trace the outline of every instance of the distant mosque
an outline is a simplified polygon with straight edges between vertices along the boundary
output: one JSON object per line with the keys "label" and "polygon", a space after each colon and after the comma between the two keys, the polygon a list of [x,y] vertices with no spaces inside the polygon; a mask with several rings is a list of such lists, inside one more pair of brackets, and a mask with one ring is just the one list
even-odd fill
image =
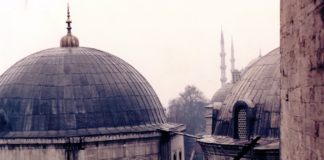
{"label": "distant mosque", "polygon": [[249,63],[244,69],[239,71],[235,69],[234,47],[232,40],[231,49],[231,63],[232,81],[227,83],[224,44],[223,32],[221,32],[221,50],[220,54],[221,60],[221,76],[220,80],[222,85],[220,89],[214,94],[210,103],[207,107],[206,124],[206,134],[202,138],[197,140],[203,151],[205,158],[209,160],[251,159],[262,160],[279,160],[280,140],[279,142],[280,132],[280,111],[281,107],[280,98],[280,57],[279,48],[274,49],[264,56],[260,56]]}
{"label": "distant mosque", "polygon": [[165,113],[158,97],[152,87],[142,75],[128,63],[113,55],[93,48],[79,47],[79,39],[72,35],[70,13],[68,8],[67,21],[67,35],[61,39],[60,47],[43,50],[28,56],[17,62],[0,76],[0,160],[7,160],[131,160],[184,160],[184,147],[183,136],[173,132],[184,132],[185,126],[181,124],[167,123]]}

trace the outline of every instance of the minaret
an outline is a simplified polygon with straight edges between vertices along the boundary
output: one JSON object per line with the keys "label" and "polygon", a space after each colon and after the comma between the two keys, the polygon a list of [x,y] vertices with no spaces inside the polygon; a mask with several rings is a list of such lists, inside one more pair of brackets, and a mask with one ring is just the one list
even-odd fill
{"label": "minaret", "polygon": [[231,38],[231,60],[230,58],[231,66],[231,71],[232,73],[235,69],[235,64],[234,51],[233,38]]}
{"label": "minaret", "polygon": [[226,53],[225,55],[224,44],[223,32],[221,29],[221,50],[220,54],[221,60],[221,67],[220,65],[221,73],[221,77],[220,79],[222,86],[226,83],[227,80],[226,75],[226,70],[225,57]]}

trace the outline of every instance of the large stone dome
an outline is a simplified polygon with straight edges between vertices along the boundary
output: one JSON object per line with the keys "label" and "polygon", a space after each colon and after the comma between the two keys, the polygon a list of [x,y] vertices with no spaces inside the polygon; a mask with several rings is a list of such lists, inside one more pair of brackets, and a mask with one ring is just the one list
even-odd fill
{"label": "large stone dome", "polygon": [[[73,132],[77,135],[77,130],[84,129],[122,127],[158,124],[165,123],[165,114],[160,102],[156,94],[150,85],[141,74],[130,65],[118,57],[102,51],[90,48],[78,47],[68,47],[64,48],[54,48],[41,51],[31,55],[19,61],[6,71],[0,78],[0,137],[12,132],[18,133],[23,132],[28,132],[33,133],[38,132],[55,131],[63,136],[68,132]],[[101,131],[95,131],[94,135],[98,133]]]}

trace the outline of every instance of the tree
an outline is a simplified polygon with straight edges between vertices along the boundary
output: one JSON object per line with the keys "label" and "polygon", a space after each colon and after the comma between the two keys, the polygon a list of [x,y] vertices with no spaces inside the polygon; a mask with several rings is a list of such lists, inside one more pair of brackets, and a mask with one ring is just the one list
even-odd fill
{"label": "tree", "polygon": [[[207,100],[201,91],[194,86],[188,85],[187,87],[186,85],[184,92],[180,93],[178,98],[173,99],[169,102],[168,111],[168,121],[170,122],[181,123],[186,125],[186,132],[190,134],[198,134],[204,132],[205,126],[205,118],[204,116],[205,112],[205,108],[203,108],[207,105],[208,101]],[[186,159],[189,159],[191,153],[193,148],[195,147],[195,140],[191,138],[185,137],[185,147]]]}

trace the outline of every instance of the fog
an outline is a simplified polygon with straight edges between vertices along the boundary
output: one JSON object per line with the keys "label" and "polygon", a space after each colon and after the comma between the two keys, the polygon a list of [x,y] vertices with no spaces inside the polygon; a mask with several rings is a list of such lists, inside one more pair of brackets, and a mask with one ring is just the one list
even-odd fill
{"label": "fog", "polygon": [[[211,98],[213,94],[220,86],[220,32],[222,27],[224,34],[225,42],[227,70],[227,77],[230,81],[230,40],[233,36],[235,50],[236,68],[241,69],[253,59],[259,56],[259,48],[263,55],[275,48],[279,47],[279,0],[191,0],[99,0],[93,1],[87,0],[70,0],[72,24],[72,33],[79,38],[80,46],[91,47],[111,53],[125,60],[142,73],[154,88],[165,108],[169,100],[176,97],[188,84],[197,86],[205,94],[207,98]],[[1,21],[0,30],[0,74],[20,59],[33,53],[47,48],[58,47],[60,38],[66,34],[66,8],[68,0],[0,0],[0,17]]]}

